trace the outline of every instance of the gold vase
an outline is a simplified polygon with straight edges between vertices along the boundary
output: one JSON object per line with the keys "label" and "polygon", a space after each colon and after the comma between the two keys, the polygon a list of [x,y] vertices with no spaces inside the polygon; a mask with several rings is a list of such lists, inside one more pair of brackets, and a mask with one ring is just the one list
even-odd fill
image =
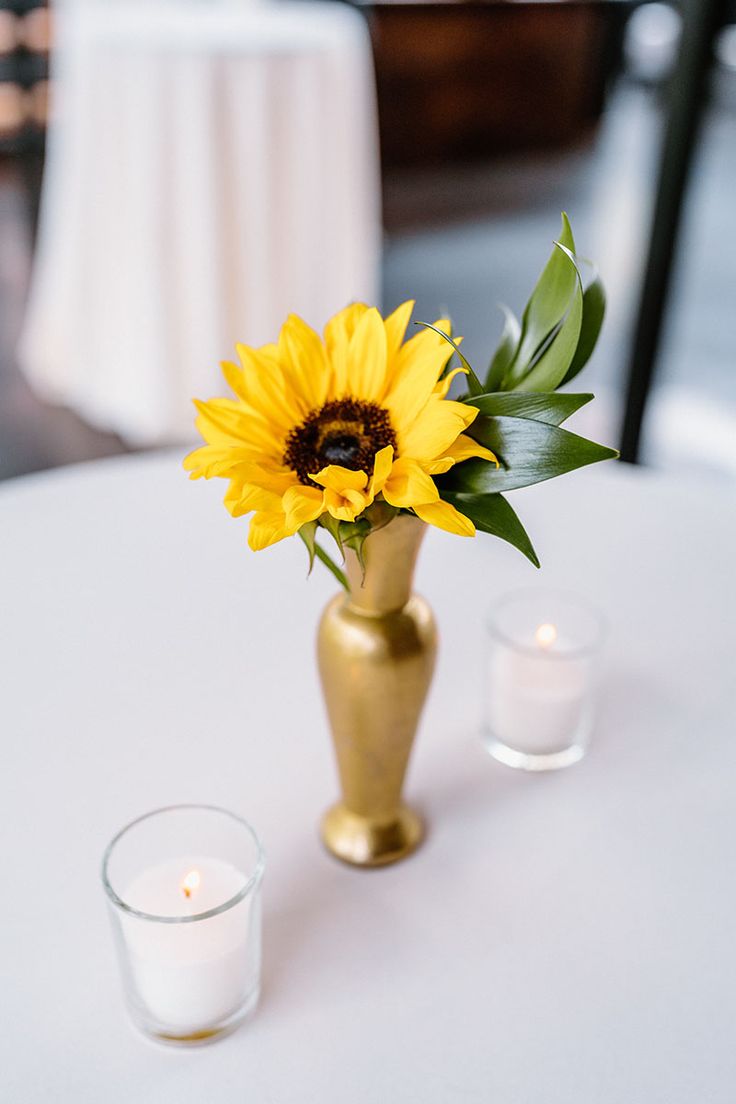
{"label": "gold vase", "polygon": [[364,544],[365,578],[354,552],[347,551],[346,562],[350,593],[337,595],[325,609],[318,630],[318,662],[333,739],[343,799],[327,811],[321,825],[322,838],[329,851],[343,861],[360,866],[376,866],[398,861],[416,848],[424,834],[420,816],[401,802],[402,787],[414,738],[433,672],[437,645],[436,623],[427,602],[411,592],[414,569],[426,525],[410,515],[401,515],[369,536]]}

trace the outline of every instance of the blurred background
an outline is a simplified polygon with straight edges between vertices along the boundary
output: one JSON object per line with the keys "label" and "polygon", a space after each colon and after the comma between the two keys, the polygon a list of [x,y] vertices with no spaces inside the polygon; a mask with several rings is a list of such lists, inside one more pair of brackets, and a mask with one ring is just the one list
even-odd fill
{"label": "blurred background", "polygon": [[277,320],[294,309],[317,327],[351,298],[375,298],[387,312],[406,298],[417,298],[416,317],[431,320],[449,311],[471,362],[484,367],[502,329],[501,301],[520,313],[559,229],[560,210],[570,214],[580,254],[596,260],[608,290],[609,310],[600,345],[577,390],[594,390],[599,400],[577,417],[578,429],[617,447],[623,439],[626,458],[669,470],[696,469],[724,479],[736,473],[736,9],[713,0],[682,0],[682,5],[621,0],[424,0],[359,4],[230,0],[70,0],[51,9],[35,0],[0,0],[0,478],[101,456],[190,440],[189,396],[223,393],[216,367],[238,340],[258,344],[276,337]]}

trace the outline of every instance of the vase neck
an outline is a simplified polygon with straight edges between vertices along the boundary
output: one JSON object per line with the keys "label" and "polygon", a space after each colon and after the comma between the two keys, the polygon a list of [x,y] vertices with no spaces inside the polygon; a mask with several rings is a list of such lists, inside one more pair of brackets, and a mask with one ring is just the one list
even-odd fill
{"label": "vase neck", "polygon": [[372,532],[365,541],[364,548],[365,573],[364,577],[356,554],[350,549],[346,554],[346,567],[350,589],[348,603],[351,608],[369,615],[379,615],[394,612],[403,608],[411,596],[413,578],[417,557],[426,529],[425,523],[410,515],[400,515],[385,526]]}

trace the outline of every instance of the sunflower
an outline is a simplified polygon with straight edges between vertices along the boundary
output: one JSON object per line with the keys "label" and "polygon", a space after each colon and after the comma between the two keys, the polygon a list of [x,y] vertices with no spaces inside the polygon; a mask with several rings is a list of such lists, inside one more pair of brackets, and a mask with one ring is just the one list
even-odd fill
{"label": "sunflower", "polygon": [[[256,349],[243,345],[236,346],[241,364],[223,363],[223,375],[236,397],[194,402],[199,413],[195,424],[206,442],[183,461],[192,478],[227,477],[226,507],[235,518],[252,512],[248,538],[251,549],[259,550],[297,532],[302,526],[315,521],[355,522],[375,501],[412,513],[429,524],[463,536],[475,535],[474,523],[441,498],[432,477],[471,457],[495,461],[493,454],[463,433],[478,414],[476,407],[446,399],[450,382],[460,369],[444,374],[449,348],[443,336],[428,328],[403,341],[414,303],[409,300],[383,320],[378,310],[359,303],[345,308],[326,325],[323,341],[300,317],[289,315],[276,343]],[[440,319],[435,326],[449,336],[449,322]]]}

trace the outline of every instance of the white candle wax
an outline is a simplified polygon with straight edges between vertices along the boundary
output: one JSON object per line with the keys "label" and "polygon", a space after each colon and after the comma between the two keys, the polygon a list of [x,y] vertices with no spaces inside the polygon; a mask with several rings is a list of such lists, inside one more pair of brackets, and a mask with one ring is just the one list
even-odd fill
{"label": "white candle wax", "polygon": [[[542,644],[532,639],[528,652],[524,652],[501,646],[494,648],[489,660],[488,713],[491,731],[498,740],[519,751],[530,754],[550,754],[565,750],[571,745],[584,725],[588,683],[588,666],[585,660],[564,654],[564,641],[556,638],[552,642]],[[547,640],[544,634],[537,639]]]}
{"label": "white candle wax", "polygon": [[[164,923],[126,915],[122,917],[123,933],[129,949],[133,983],[150,1016],[164,1026],[195,1031],[220,1023],[241,1006],[247,996],[255,992],[260,951],[260,927],[259,898],[247,897],[215,917],[183,923]],[[158,917],[193,916],[219,906],[234,897],[245,886],[245,876],[228,862],[206,857],[186,856],[145,869],[127,888],[123,899],[134,909]]]}

